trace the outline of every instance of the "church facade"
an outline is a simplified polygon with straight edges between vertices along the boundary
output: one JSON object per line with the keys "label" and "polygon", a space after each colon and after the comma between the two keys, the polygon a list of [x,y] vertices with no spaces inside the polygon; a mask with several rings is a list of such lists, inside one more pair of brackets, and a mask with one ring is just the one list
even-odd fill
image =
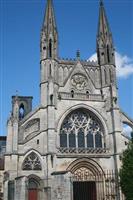
{"label": "church facade", "polygon": [[114,46],[112,36],[103,3],[104,2],[100,2],[97,41],[97,62],[85,61],[81,61],[79,51],[75,60],[60,59],[58,53],[58,35],[52,0],[47,0],[46,12],[41,32],[40,49],[41,53],[40,64],[40,73],[41,77],[40,86],[41,103],[35,110],[32,110],[32,97],[28,96],[12,96],[12,113],[7,124],[7,139],[5,159],[4,190],[4,200],[92,200],[115,199],[120,200],[124,199],[119,187],[119,178],[118,174],[121,164],[120,157],[123,151],[126,147],[124,143],[129,141],[123,134],[122,129],[122,124],[125,123],[133,127],[133,123],[127,115],[121,111],[118,102],[116,79],[116,70]]}

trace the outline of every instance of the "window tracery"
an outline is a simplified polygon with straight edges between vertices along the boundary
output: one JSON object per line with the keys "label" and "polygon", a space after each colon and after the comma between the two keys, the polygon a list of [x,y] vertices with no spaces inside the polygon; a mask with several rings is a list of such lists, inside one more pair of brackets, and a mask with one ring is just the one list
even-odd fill
{"label": "window tracery", "polygon": [[62,125],[60,131],[60,147],[69,148],[104,148],[103,133],[103,129],[101,124],[97,118],[92,114],[83,110],[80,110],[80,109],[73,112],[68,116],[67,116]]}
{"label": "window tracery", "polygon": [[37,154],[33,152],[31,152],[26,158],[24,161],[23,166],[23,170],[41,170],[42,169],[40,160]]}

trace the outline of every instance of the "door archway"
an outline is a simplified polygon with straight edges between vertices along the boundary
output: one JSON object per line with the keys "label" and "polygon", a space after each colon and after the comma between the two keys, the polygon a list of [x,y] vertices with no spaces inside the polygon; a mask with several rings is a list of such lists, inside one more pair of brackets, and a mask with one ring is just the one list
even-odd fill
{"label": "door archway", "polygon": [[38,194],[39,184],[34,178],[30,178],[29,180],[28,187],[28,200],[38,200]]}
{"label": "door archway", "polygon": [[72,174],[72,178],[71,178],[73,185],[73,200],[91,200],[104,199],[105,190],[105,186],[104,182],[105,178],[102,168],[99,165],[99,164],[94,161],[94,160],[86,158],[81,158],[83,159],[79,159],[70,164],[70,165],[68,168],[68,169]]}

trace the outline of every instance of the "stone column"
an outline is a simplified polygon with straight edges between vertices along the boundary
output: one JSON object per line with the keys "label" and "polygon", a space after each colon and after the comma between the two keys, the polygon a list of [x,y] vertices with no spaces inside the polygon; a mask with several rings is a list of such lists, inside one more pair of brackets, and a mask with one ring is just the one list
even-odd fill
{"label": "stone column", "polygon": [[27,177],[23,176],[25,177],[19,177],[15,179],[15,200],[27,200],[28,191],[27,190]]}
{"label": "stone column", "polygon": [[4,189],[3,187],[4,191],[4,195],[3,199],[6,200],[8,200],[8,180],[4,182]]}
{"label": "stone column", "polygon": [[58,174],[59,172],[56,174],[56,171],[52,178],[51,196],[51,200],[71,200],[72,191],[71,190],[71,185],[70,174],[66,172],[64,173],[66,174]]}

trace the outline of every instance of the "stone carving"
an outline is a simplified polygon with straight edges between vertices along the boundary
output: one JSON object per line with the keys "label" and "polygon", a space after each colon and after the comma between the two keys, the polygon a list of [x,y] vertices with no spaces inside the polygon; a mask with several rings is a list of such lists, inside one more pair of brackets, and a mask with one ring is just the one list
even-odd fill
{"label": "stone carving", "polygon": [[79,181],[85,181],[89,180],[89,181],[94,179],[94,175],[92,173],[89,169],[85,167],[82,167],[78,169],[74,172],[74,180]]}
{"label": "stone carving", "polygon": [[62,200],[63,198],[63,191],[61,187],[58,187],[55,191],[54,189],[55,196],[57,200]]}
{"label": "stone carving", "polygon": [[23,170],[41,170],[42,169],[40,160],[36,153],[32,152],[26,157],[25,161],[24,159],[23,168],[22,166]]}
{"label": "stone carving", "polygon": [[38,119],[33,119],[29,121],[26,125],[24,129],[24,132],[25,138],[32,133],[35,132],[39,131],[40,127],[40,120]]}
{"label": "stone carving", "polygon": [[87,79],[84,75],[80,74],[76,74],[72,77],[71,82],[72,86],[76,89],[80,91],[85,89],[87,85]]}
{"label": "stone carving", "polygon": [[9,180],[9,173],[10,172],[6,171],[4,173],[4,182],[8,180]]}

